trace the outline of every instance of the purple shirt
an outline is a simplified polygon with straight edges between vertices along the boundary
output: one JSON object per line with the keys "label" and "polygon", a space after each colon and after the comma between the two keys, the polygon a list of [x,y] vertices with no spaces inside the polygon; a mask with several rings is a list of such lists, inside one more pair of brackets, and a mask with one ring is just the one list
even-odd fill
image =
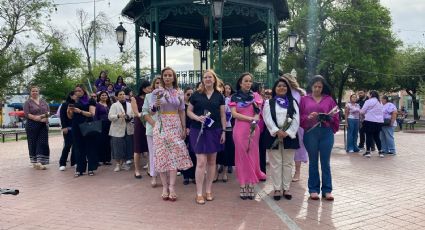
{"label": "purple shirt", "polygon": [[[322,113],[328,113],[337,105],[333,98],[327,95],[323,95],[320,102],[316,102],[310,94],[301,98],[300,107],[300,125],[304,130],[308,130],[319,122],[315,119],[308,119],[309,114],[313,112]],[[333,132],[336,133],[339,128],[339,113],[335,113],[330,122],[323,122],[321,127],[328,127],[332,128]]]}
{"label": "purple shirt", "polygon": [[114,90],[117,91],[122,90],[125,86],[126,88],[126,84],[124,83],[117,83],[115,84],[114,85]]}
{"label": "purple shirt", "polygon": [[157,96],[155,95],[163,95],[161,98],[161,106],[160,108],[162,112],[183,111],[185,110],[185,105],[183,97],[183,91],[172,88],[167,89],[161,88],[157,88],[159,89],[155,89],[152,93],[151,101],[150,105],[155,105],[156,103]]}
{"label": "purple shirt", "polygon": [[373,97],[373,98],[368,99],[364,104],[360,112],[360,113],[365,115],[365,119],[363,120],[367,121],[379,123],[383,123],[384,122],[383,113],[383,105],[377,100],[378,99]]}
{"label": "purple shirt", "polygon": [[354,119],[359,119],[360,111],[360,105],[356,103],[355,102],[354,104],[350,102],[346,104],[346,110],[347,108],[349,113],[347,118]]}
{"label": "purple shirt", "polygon": [[101,86],[104,86],[105,82],[106,81],[100,78],[98,78],[95,82],[95,86],[97,90],[97,92],[100,92],[101,90]]}
{"label": "purple shirt", "polygon": [[99,103],[96,104],[95,116],[95,120],[109,120],[108,118],[109,108],[107,105],[105,108],[105,106]]}

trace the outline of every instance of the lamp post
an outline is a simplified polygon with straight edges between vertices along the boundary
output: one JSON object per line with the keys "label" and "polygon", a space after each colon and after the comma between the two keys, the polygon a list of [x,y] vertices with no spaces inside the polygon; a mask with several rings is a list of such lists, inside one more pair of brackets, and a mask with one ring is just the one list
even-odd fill
{"label": "lamp post", "polygon": [[125,44],[125,40],[127,31],[126,30],[122,25],[124,23],[120,22],[120,24],[115,30],[116,35],[118,44],[120,47],[120,52],[123,52],[123,45]]}
{"label": "lamp post", "polygon": [[[218,35],[218,67],[217,71],[219,75],[222,75],[222,19],[224,15],[224,4],[225,0],[212,0],[211,4],[212,10],[211,8],[213,18],[215,23],[214,28],[214,32],[219,34]],[[211,42],[210,47],[211,50],[213,49],[213,45]],[[211,67],[213,67],[213,63],[211,59]],[[211,52],[211,56],[212,56],[212,52]],[[212,34],[209,35],[212,36]]]}
{"label": "lamp post", "polygon": [[288,49],[291,53],[292,52],[296,49],[296,44],[298,36],[294,31],[291,31],[288,35]]}

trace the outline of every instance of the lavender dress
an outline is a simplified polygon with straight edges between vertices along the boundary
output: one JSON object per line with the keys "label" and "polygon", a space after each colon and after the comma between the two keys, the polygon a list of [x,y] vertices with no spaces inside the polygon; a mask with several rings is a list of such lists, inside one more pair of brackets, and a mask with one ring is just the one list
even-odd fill
{"label": "lavender dress", "polygon": [[[298,132],[298,136],[300,148],[295,151],[294,160],[294,161],[298,161],[306,163],[308,162],[308,154],[303,142],[304,130],[303,128],[299,127]],[[299,92],[296,90],[291,89],[291,92],[294,98],[298,103],[299,104],[301,100],[301,96]]]}

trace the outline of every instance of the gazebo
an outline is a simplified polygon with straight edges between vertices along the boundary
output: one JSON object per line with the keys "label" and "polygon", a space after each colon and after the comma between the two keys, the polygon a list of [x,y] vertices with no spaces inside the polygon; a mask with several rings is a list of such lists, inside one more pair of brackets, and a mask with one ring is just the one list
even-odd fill
{"label": "gazebo", "polygon": [[202,70],[209,68],[214,68],[221,78],[232,83],[238,74],[222,72],[222,47],[228,45],[238,45],[243,46],[243,65],[244,71],[252,71],[250,57],[252,44],[257,40],[262,40],[266,42],[265,52],[267,57],[266,72],[260,81],[270,84],[278,74],[278,59],[279,55],[278,30],[279,22],[290,18],[286,0],[173,0],[131,0],[122,11],[123,15],[133,20],[135,24],[136,44],[136,81],[138,86],[140,79],[140,51],[139,40],[142,35],[150,38],[151,61],[150,70],[150,78],[158,73],[166,64],[166,47],[176,44],[185,45],[191,45],[200,51],[199,54],[200,68],[196,70],[178,72],[180,84],[192,84],[200,81]]}

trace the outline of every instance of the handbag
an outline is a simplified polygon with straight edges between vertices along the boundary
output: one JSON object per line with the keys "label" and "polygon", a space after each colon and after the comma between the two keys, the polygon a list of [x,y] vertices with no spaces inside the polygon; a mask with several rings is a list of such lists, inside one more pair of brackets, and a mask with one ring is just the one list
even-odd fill
{"label": "handbag", "polygon": [[384,121],[383,126],[391,126],[391,119],[389,118],[384,118]]}
{"label": "handbag", "polygon": [[102,131],[102,122],[101,120],[97,120],[95,121],[87,121],[83,123],[79,124],[79,126],[82,136],[86,136],[100,134]]}

